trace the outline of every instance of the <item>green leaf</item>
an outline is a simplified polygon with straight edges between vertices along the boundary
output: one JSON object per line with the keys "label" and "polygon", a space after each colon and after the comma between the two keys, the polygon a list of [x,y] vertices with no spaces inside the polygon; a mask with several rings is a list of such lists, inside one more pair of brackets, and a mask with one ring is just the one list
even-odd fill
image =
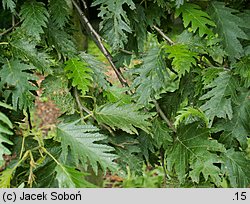
{"label": "green leaf", "polygon": [[43,157],[40,157],[41,161],[36,167],[33,172],[35,176],[35,181],[32,187],[35,188],[53,188],[58,187],[58,184],[56,180],[56,168],[58,164],[56,163],[54,159],[59,160],[62,150],[61,145],[62,144],[54,140],[55,138],[51,139],[48,139],[44,140],[44,147],[45,145],[47,151],[53,156],[53,160],[51,156],[47,155]]}
{"label": "green leaf", "polygon": [[232,149],[230,149],[225,152],[223,159],[224,162],[222,166],[224,169],[229,179],[231,187],[236,188],[245,188],[249,186],[250,182],[250,160],[248,160],[243,152],[239,152]]}
{"label": "green leaf", "polygon": [[188,108],[184,108],[184,109],[177,112],[179,114],[175,117],[175,121],[174,123],[175,127],[179,126],[181,122],[185,121],[187,123],[192,123],[200,119],[205,123],[206,127],[208,127],[209,122],[207,117],[206,116],[201,110],[193,108],[194,107],[186,107]]}
{"label": "green leaf", "polygon": [[77,49],[72,37],[64,30],[61,30],[57,28],[54,23],[49,23],[48,26],[47,32],[48,38],[48,42],[51,47],[55,47],[55,48],[57,51],[59,56],[62,55],[70,58],[75,56],[77,53]]}
{"label": "green leaf", "polygon": [[112,171],[117,169],[117,165],[113,161],[117,156],[111,153],[114,149],[112,147],[102,144],[96,143],[107,138],[103,135],[98,132],[98,128],[90,125],[77,125],[78,120],[75,122],[66,124],[64,123],[59,124],[57,131],[57,136],[61,139],[62,151],[62,157],[65,162],[69,153],[72,155],[73,161],[76,165],[80,161],[82,165],[86,165],[88,160],[94,171],[97,175],[98,166],[97,162],[98,162],[105,172],[107,167]]}
{"label": "green leaf", "polygon": [[2,4],[4,9],[10,9],[12,13],[14,13],[16,6],[16,0],[2,0]]}
{"label": "green leaf", "polygon": [[115,103],[117,102],[125,104],[127,104],[131,103],[131,97],[126,93],[128,90],[128,88],[124,87],[119,87],[114,85],[112,86],[111,86],[105,90],[104,95],[105,96],[107,97],[107,101],[111,103]]}
{"label": "green leaf", "polygon": [[82,95],[85,95],[89,90],[90,85],[91,87],[92,81],[92,74],[93,72],[84,61],[81,61],[75,58],[72,58],[66,62],[66,65],[64,69],[66,71],[68,79],[72,79],[72,85],[82,91]]}
{"label": "green leaf", "polygon": [[202,70],[202,80],[204,85],[207,85],[211,83],[218,77],[219,73],[224,71],[225,70],[221,67],[209,67],[209,69],[206,69]]}
{"label": "green leaf", "polygon": [[63,165],[57,165],[56,169],[55,169],[57,173],[56,178],[58,182],[59,186],[59,188],[81,188],[94,187],[96,186],[92,184],[85,180],[84,176],[86,175],[84,173],[77,170],[75,168]]}
{"label": "green leaf", "polygon": [[140,151],[139,147],[132,145],[127,145],[126,148],[120,148],[116,149],[116,151],[119,157],[118,162],[124,172],[128,171],[128,168],[137,175],[140,175],[142,172],[142,168],[144,161],[143,157],[139,156],[141,149]]}
{"label": "green leaf", "polygon": [[232,104],[231,105],[232,101],[236,99],[236,89],[238,86],[237,82],[233,76],[228,72],[221,72],[217,78],[212,82],[208,85],[203,88],[210,90],[208,92],[201,97],[200,96],[200,100],[204,100],[208,99],[208,101],[200,107],[202,111],[204,111],[208,118],[209,118],[210,122],[209,126],[211,127],[212,124],[215,117],[222,118],[227,118],[231,120],[233,115]]}
{"label": "green leaf", "polygon": [[[159,45],[155,44],[155,46],[150,47],[150,48],[146,56],[142,58],[143,62],[143,64],[138,68],[133,70],[135,76],[137,76],[134,80],[132,85],[131,88],[136,88],[136,91],[133,97],[137,102],[139,104],[145,105],[145,106],[149,104],[150,100],[151,102],[157,94],[159,95],[169,84],[170,79],[168,71],[166,68],[166,62],[165,62],[163,49]],[[151,43],[155,43],[157,42],[153,42]]]}
{"label": "green leaf", "polygon": [[55,76],[49,75],[43,81],[41,85],[41,86],[43,89],[42,97],[45,97],[51,99],[60,110],[62,113],[73,114],[75,110],[74,106],[75,102],[74,99],[70,93],[70,91],[68,87],[68,81],[66,77],[64,76]]}
{"label": "green leaf", "polygon": [[245,87],[248,88],[250,87],[250,57],[248,56],[249,57],[244,57],[239,61],[233,65],[234,69],[236,74],[240,75],[241,78],[243,82]]}
{"label": "green leaf", "polygon": [[139,136],[138,137],[139,145],[140,149],[140,153],[145,157],[146,161],[149,161],[149,158],[150,152],[155,153],[154,145],[154,141],[151,135],[148,134],[144,132],[140,132]]}
{"label": "green leaf", "polygon": [[178,9],[181,5],[183,5],[185,1],[185,0],[172,0],[170,1],[175,1],[175,3]]}
{"label": "green leaf", "polygon": [[121,129],[126,132],[130,134],[138,134],[138,132],[135,127],[139,128],[143,130],[147,133],[149,133],[150,128],[150,124],[147,120],[152,117],[152,114],[143,113],[143,112],[138,110],[139,108],[134,104],[125,104],[119,105],[119,103],[116,103],[112,104],[106,104],[102,106],[97,108],[94,112],[94,114],[98,122],[99,123],[103,123],[108,125],[113,129],[115,130],[116,128]]}
{"label": "green leaf", "polygon": [[242,55],[244,51],[239,39],[248,39],[247,35],[246,34],[241,28],[246,26],[246,25],[243,19],[242,19],[233,13],[237,13],[240,11],[226,7],[225,6],[223,2],[216,2],[216,1],[211,3],[211,7],[210,14],[211,12],[211,17],[216,23],[216,30],[223,41],[224,46],[227,53],[230,57],[231,58],[240,58]]}
{"label": "green leaf", "polygon": [[202,11],[201,7],[195,4],[187,3],[183,4],[185,5],[180,6],[180,8],[176,10],[176,14],[174,14],[178,17],[182,12],[183,21],[185,29],[190,24],[191,24],[192,32],[196,33],[195,32],[199,29],[199,36],[202,37],[206,34],[206,35],[211,36],[214,34],[208,26],[210,26],[214,27],[216,25],[215,24],[211,19],[210,17],[206,12]]}
{"label": "green leaf", "polygon": [[172,46],[166,46],[166,53],[170,54],[168,56],[169,59],[173,58],[172,65],[177,72],[178,72],[179,76],[185,75],[185,72],[189,72],[192,65],[196,66],[196,58],[198,55],[194,52],[190,51],[186,45],[182,44],[176,44]]}
{"label": "green leaf", "polygon": [[[9,155],[11,154],[11,150],[10,152],[9,148],[5,147],[4,144],[6,144],[13,145],[13,144],[10,140],[6,138],[7,137],[3,135],[6,134],[10,135],[14,134],[7,129],[5,130],[1,129],[4,127],[1,125],[0,126],[0,167],[2,167],[4,165],[5,161],[2,156],[5,154],[5,155]],[[6,130],[8,130],[7,134],[6,131]]]}
{"label": "green leaf", "polygon": [[152,126],[152,134],[154,141],[156,147],[158,148],[163,147],[165,149],[173,142],[173,138],[171,137],[169,128],[168,128],[167,124],[163,123],[161,120],[157,119],[155,119]]}
{"label": "green leaf", "polygon": [[27,72],[35,68],[33,66],[22,63],[18,60],[12,60],[5,64],[0,72],[1,80],[0,87],[5,83],[9,86],[14,88],[11,93],[12,93],[12,103],[13,107],[15,110],[24,108],[25,109],[31,106],[32,102],[35,98],[35,96],[30,92],[36,90],[36,88],[34,84],[32,84],[30,80],[34,80],[38,79],[32,74]]}
{"label": "green leaf", "polygon": [[31,42],[26,39],[22,38],[24,39],[13,39],[10,43],[10,44],[12,47],[13,55],[17,56],[23,60],[26,61],[28,60],[31,63],[38,69],[45,71],[46,71],[49,69],[50,65],[49,56],[44,52],[40,52],[37,50],[35,42]]}
{"label": "green leaf", "polygon": [[[3,165],[5,161],[2,156],[4,154],[8,155],[12,153],[11,152],[7,147],[5,147],[3,143],[10,144],[8,145],[13,145],[13,143],[5,136],[8,135],[13,135],[13,132],[9,129],[13,129],[13,125],[11,121],[9,119],[4,113],[0,112],[0,167],[3,166]],[[0,106],[5,108],[12,109],[12,107],[5,103],[1,102],[0,101]]]}
{"label": "green leaf", "polygon": [[44,6],[45,5],[41,2],[33,1],[33,0],[24,3],[21,8],[20,15],[22,23],[21,28],[27,32],[27,34],[33,37],[37,40],[40,40],[40,34],[44,33],[43,28],[43,27],[47,27],[46,23],[48,22],[49,13],[48,12]]}
{"label": "green leaf", "polygon": [[70,1],[66,0],[50,0],[49,3],[49,10],[53,23],[59,28],[63,28],[68,21],[70,16],[70,9],[68,3]]}
{"label": "green leaf", "polygon": [[0,172],[0,188],[10,188],[10,184],[12,177],[13,169],[8,168],[4,170],[5,171]]}
{"label": "green leaf", "polygon": [[96,83],[100,88],[107,89],[107,88],[109,85],[106,79],[106,74],[105,76],[104,70],[105,70],[107,65],[99,60],[95,57],[87,53],[83,52],[81,52],[79,56],[81,59],[87,63],[89,68],[93,71],[93,83]]}
{"label": "green leaf", "polygon": [[120,48],[124,48],[124,43],[125,45],[128,41],[127,33],[132,33],[132,31],[130,27],[130,21],[127,16],[126,11],[123,10],[124,5],[128,5],[131,10],[135,10],[135,5],[132,0],[115,0],[117,1],[109,0],[95,0],[92,5],[94,6],[101,5],[100,8],[101,12],[97,15],[102,18],[103,21],[100,24],[100,28],[103,32],[109,43],[112,47],[113,50],[117,50]]}
{"label": "green leaf", "polygon": [[240,95],[237,99],[236,105],[233,109],[234,114],[231,120],[224,120],[220,122],[217,126],[217,127],[220,131],[222,130],[224,131],[222,135],[220,137],[220,142],[225,144],[229,147],[233,147],[232,146],[233,139],[236,139],[244,150],[247,146],[247,139],[250,135],[250,131],[249,133],[250,127],[249,123],[250,115],[250,100],[249,95],[250,97],[250,93],[249,91],[241,90],[241,94]]}
{"label": "green leaf", "polygon": [[199,183],[200,175],[201,173],[206,181],[210,178],[215,184],[219,185],[220,181],[220,169],[214,164],[218,163],[222,163],[221,159],[219,158],[215,152],[222,152],[226,150],[223,145],[218,143],[216,140],[211,139],[209,133],[209,129],[205,128],[201,128],[198,123],[193,123],[188,125],[180,127],[177,131],[177,136],[172,148],[167,154],[167,166],[170,171],[174,168],[178,176],[179,182],[184,183],[186,176],[188,172],[193,182]]}

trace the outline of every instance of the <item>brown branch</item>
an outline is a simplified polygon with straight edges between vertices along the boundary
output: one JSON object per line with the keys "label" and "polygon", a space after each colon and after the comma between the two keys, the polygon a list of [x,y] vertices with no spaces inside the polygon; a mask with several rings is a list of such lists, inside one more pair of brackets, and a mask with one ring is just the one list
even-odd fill
{"label": "brown branch", "polygon": [[156,100],[153,100],[153,102],[155,105],[157,112],[167,124],[169,127],[169,128],[173,130],[173,132],[177,133],[175,132],[177,132],[174,126],[170,120],[169,120],[160,107],[160,106]]}
{"label": "brown branch", "polygon": [[6,34],[12,30],[13,29],[21,23],[19,22],[17,23],[3,32],[1,34],[0,32],[0,36],[2,36]]}
{"label": "brown branch", "polygon": [[[84,106],[83,106],[81,102],[76,88],[74,88],[74,93],[77,104],[81,114],[81,118],[83,115],[82,111],[84,111],[88,114],[96,121],[97,121],[96,117],[94,116],[93,112],[92,112],[87,108]],[[109,131],[112,136],[114,136],[114,132],[111,129],[111,128],[104,124],[100,124],[102,127]]]}
{"label": "brown branch", "polygon": [[153,24],[153,28],[167,41],[170,45],[174,45],[175,43],[164,33],[161,29],[154,25]]}
{"label": "brown branch", "polygon": [[[74,0],[72,0],[73,5],[74,5],[78,12],[81,17],[82,21],[83,21],[83,25],[90,34],[96,44],[107,59],[118,78],[121,84],[125,87],[129,87],[128,83],[127,82],[124,78],[121,72],[116,67],[113,62],[112,56],[111,55],[102,42],[102,38],[100,36],[95,30],[90,23],[88,19],[80,8]],[[176,130],[173,125],[170,121],[166,116],[160,107],[157,101],[155,99],[154,102],[156,109],[158,113],[166,122],[169,127],[175,132],[176,132]],[[172,45],[175,43],[163,33],[158,27],[154,26],[155,29]],[[110,131],[111,131],[109,127],[105,125],[102,126],[104,127]],[[86,113],[87,111],[83,109]],[[96,120],[94,116],[92,117]],[[83,1],[85,0],[81,0]]]}
{"label": "brown branch", "polygon": [[81,21],[83,25],[90,34],[96,44],[107,59],[109,63],[114,71],[121,84],[124,86],[128,86],[127,82],[123,76],[120,70],[116,68],[111,55],[102,42],[102,38],[100,36],[95,30],[92,26],[88,19],[84,13],[78,5],[74,0],[72,0],[72,2],[73,4],[80,16],[82,21]]}

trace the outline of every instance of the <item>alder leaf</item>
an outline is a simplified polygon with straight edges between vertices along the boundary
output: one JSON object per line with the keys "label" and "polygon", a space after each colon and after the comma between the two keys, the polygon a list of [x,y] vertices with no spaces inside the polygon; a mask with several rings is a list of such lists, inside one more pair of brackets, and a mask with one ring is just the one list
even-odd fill
{"label": "alder leaf", "polygon": [[224,146],[215,140],[211,139],[209,133],[209,129],[200,127],[198,122],[182,126],[177,130],[177,136],[170,151],[167,152],[167,166],[170,171],[175,170],[178,176],[180,183],[184,183],[186,177],[189,171],[189,175],[193,181],[199,183],[200,175],[202,174],[206,181],[210,178],[215,184],[219,185],[220,181],[220,169],[214,164],[218,163],[222,163],[221,159],[217,155],[215,152],[224,152],[225,150]]}
{"label": "alder leaf", "polygon": [[55,48],[58,53],[59,57],[61,55],[71,58],[75,57],[75,56],[77,53],[77,49],[75,44],[71,35],[68,34],[65,30],[61,30],[57,28],[57,26],[53,23],[49,23],[48,25],[48,29],[46,29],[48,37],[48,43],[50,46]]}
{"label": "alder leaf", "polygon": [[240,75],[241,78],[244,83],[244,85],[247,89],[248,88],[250,87],[250,57],[248,56],[246,57],[241,58],[241,60],[234,64],[233,67],[235,71],[236,74]]}
{"label": "alder leaf", "polygon": [[166,53],[170,54],[168,56],[169,59],[173,58],[172,65],[179,75],[180,76],[185,75],[186,71],[187,73],[189,72],[192,65],[196,66],[196,57],[198,56],[197,53],[190,51],[186,45],[182,44],[176,44],[172,46],[165,46],[166,48]]}
{"label": "alder leaf", "polygon": [[178,9],[181,5],[183,5],[185,1],[186,0],[172,0],[170,1],[174,1]]}
{"label": "alder leaf", "polygon": [[224,164],[223,162],[222,166],[228,177],[230,182],[230,185],[234,188],[246,188],[249,186],[250,182],[250,160],[247,159],[245,154],[242,152],[236,151],[232,149],[230,149],[226,151],[223,158]]}
{"label": "alder leaf", "polygon": [[[13,145],[13,143],[5,136],[9,135],[13,135],[12,128],[13,130],[13,125],[12,123],[6,115],[0,111],[0,167],[2,167],[4,165],[5,161],[2,156],[4,155],[2,154],[9,155],[11,154],[11,152],[8,147],[7,147],[3,144]],[[13,109],[13,108],[5,103],[1,102],[0,103],[0,107],[1,107],[9,109]]]}
{"label": "alder leaf", "polygon": [[4,9],[10,9],[12,13],[14,13],[16,6],[16,0],[2,0],[2,4]]}
{"label": "alder leaf", "polygon": [[57,128],[57,135],[61,141],[62,151],[62,155],[63,161],[66,161],[69,154],[71,154],[73,161],[76,165],[80,162],[85,168],[88,162],[92,166],[95,173],[97,174],[98,168],[98,162],[105,172],[107,167],[112,171],[117,170],[117,165],[112,161],[116,159],[116,155],[110,153],[115,150],[110,146],[98,143],[96,143],[108,138],[104,135],[99,133],[99,129],[91,125],[76,125],[80,121],[76,121],[71,123],[60,123]]}
{"label": "alder leaf", "polygon": [[136,127],[141,129],[145,131],[147,133],[149,133],[150,128],[151,124],[147,120],[152,117],[152,114],[144,113],[142,112],[144,111],[139,111],[139,108],[134,104],[125,104],[119,105],[119,103],[116,103],[112,104],[106,104],[102,106],[97,108],[94,112],[94,114],[96,118],[99,123],[103,123],[108,125],[113,129],[115,130],[116,128],[121,129],[126,132],[130,134],[138,134]]}
{"label": "alder leaf", "polygon": [[109,0],[95,0],[92,5],[95,6],[100,5],[100,10],[101,10],[98,16],[102,18],[102,22],[100,24],[100,30],[102,30],[104,34],[111,46],[112,46],[113,50],[117,50],[120,48],[124,48],[124,43],[125,45],[128,41],[127,33],[132,33],[132,31],[130,27],[130,21],[127,16],[126,11],[122,9],[127,4],[132,11],[136,8],[134,2],[131,0],[115,0],[117,1]]}
{"label": "alder leaf", "polygon": [[154,44],[149,50],[146,56],[142,58],[143,62],[143,64],[138,68],[133,70],[133,72],[136,77],[133,82],[131,88],[136,88],[136,91],[133,97],[137,102],[139,104],[145,105],[145,106],[149,104],[149,102],[153,99],[155,95],[160,94],[168,84],[167,82],[171,80],[170,79],[165,60],[163,56],[164,51],[163,50],[161,46],[156,43],[155,40],[151,43]]}
{"label": "alder leaf", "polygon": [[205,124],[207,128],[209,123],[207,116],[206,118],[206,116],[201,110],[193,108],[194,107],[186,107],[188,108],[184,108],[184,109],[177,112],[178,115],[175,117],[175,121],[174,123],[175,127],[177,127],[179,126],[181,122],[185,121],[187,123],[192,123],[198,120],[202,120]]}
{"label": "alder leaf", "polygon": [[72,167],[60,164],[56,166],[55,170],[57,173],[56,178],[58,182],[59,188],[83,188],[94,187],[96,186],[92,184],[85,180],[84,176],[86,175],[84,173],[79,171]]}
{"label": "alder leaf", "polygon": [[81,52],[79,56],[81,59],[87,63],[89,68],[93,71],[93,83],[95,83],[101,88],[105,89],[108,87],[109,87],[108,81],[106,79],[105,70],[107,65],[90,54],[89,54],[85,52]]}
{"label": "alder leaf", "polygon": [[8,168],[4,170],[5,171],[0,172],[0,188],[10,188],[10,185],[12,177],[13,169]]}
{"label": "alder leaf", "polygon": [[49,57],[47,53],[43,52],[39,52],[36,47],[36,43],[32,41],[31,42],[26,39],[22,38],[18,39],[13,39],[10,43],[10,44],[12,47],[13,55],[18,56],[16,57],[20,58],[25,61],[29,61],[31,63],[38,69],[45,71],[49,71],[49,69],[51,62],[49,61]]}
{"label": "alder leaf", "polygon": [[50,0],[49,3],[49,10],[53,23],[59,28],[63,28],[68,21],[70,16],[70,9],[68,3],[70,1],[66,0]]}
{"label": "alder leaf", "polygon": [[198,29],[199,31],[199,36],[202,37],[206,34],[206,35],[211,36],[213,35],[213,33],[211,29],[208,26],[214,27],[216,25],[215,24],[211,19],[209,15],[201,9],[201,7],[195,4],[187,3],[186,3],[179,7],[179,9],[177,9],[175,14],[177,18],[182,12],[183,21],[185,29],[190,24],[191,24],[192,32],[194,32],[195,33]]}
{"label": "alder leaf", "polygon": [[250,117],[250,100],[249,95],[250,97],[250,93],[249,91],[241,90],[241,93],[237,99],[236,104],[237,104],[233,109],[233,116],[231,120],[224,120],[219,123],[216,128],[221,131],[221,130],[225,131],[221,134],[219,141],[222,143],[227,145],[227,147],[232,147],[232,143],[235,138],[240,144],[243,149],[246,149],[247,145],[247,139],[250,135],[250,131],[249,133],[250,127],[249,121]]}
{"label": "alder leaf", "polygon": [[228,72],[221,72],[217,78],[209,84],[203,88],[210,90],[202,96],[201,95],[200,100],[204,100],[208,99],[208,101],[200,107],[202,111],[204,111],[208,118],[209,118],[210,122],[209,126],[211,127],[212,124],[215,117],[228,119],[231,120],[233,115],[232,104],[232,100],[236,100],[236,89],[238,86],[236,79]]}
{"label": "alder leaf", "polygon": [[64,69],[66,71],[68,79],[72,79],[72,86],[76,87],[80,90],[81,90],[82,95],[84,95],[89,91],[89,87],[90,87],[93,80],[92,78],[92,74],[93,72],[84,61],[81,61],[76,58],[72,58],[66,62],[66,65]]}
{"label": "alder leaf", "polygon": [[[1,79],[0,86],[1,87],[5,84],[10,87],[13,87],[13,90],[11,92],[12,105],[15,110],[20,109],[26,109],[31,106],[32,102],[35,98],[34,94],[31,91],[37,90],[36,86],[30,81],[34,80],[33,81],[37,79],[33,74],[27,72],[34,69],[34,67],[30,65],[26,64],[23,63],[18,60],[12,60],[10,61],[4,65],[0,71],[0,75]],[[8,93],[8,90],[4,91]]]}
{"label": "alder leaf", "polygon": [[165,124],[162,120],[156,119],[153,121],[152,128],[152,135],[154,142],[155,146],[158,148],[164,147],[163,148],[165,149],[172,144],[173,140],[171,133],[166,123]]}
{"label": "alder leaf", "polygon": [[43,28],[43,27],[47,27],[47,25],[49,14],[45,7],[44,8],[44,3],[32,0],[24,3],[21,8],[20,15],[22,23],[21,28],[29,35],[35,38],[36,40],[40,40],[40,34],[43,33],[44,33]]}
{"label": "alder leaf", "polygon": [[243,32],[242,27],[246,27],[245,21],[233,13],[238,13],[240,12],[236,10],[231,8],[226,7],[224,3],[215,1],[210,4],[211,5],[210,9],[211,17],[216,23],[216,30],[223,41],[224,46],[227,53],[230,57],[231,58],[240,58],[244,52],[244,51],[239,39],[248,39],[248,37],[244,31]]}

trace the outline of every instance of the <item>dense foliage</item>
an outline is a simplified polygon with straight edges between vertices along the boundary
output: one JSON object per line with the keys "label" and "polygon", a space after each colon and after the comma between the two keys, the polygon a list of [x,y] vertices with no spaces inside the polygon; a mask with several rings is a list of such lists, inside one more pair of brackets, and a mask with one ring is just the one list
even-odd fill
{"label": "dense foliage", "polygon": [[[250,26],[250,5],[248,0],[220,0],[214,1],[202,0],[97,0],[93,1],[73,0],[2,0],[0,7],[0,164],[0,187],[103,187],[102,180],[105,175],[115,175],[124,180],[122,187],[247,187],[250,183]],[[57,125],[44,132],[33,118],[34,104],[39,87],[37,81],[42,74],[45,78],[41,85],[43,97],[53,101],[62,112]],[[97,45],[92,49],[87,43],[91,41]],[[116,78],[111,78],[105,73],[115,73]]]}

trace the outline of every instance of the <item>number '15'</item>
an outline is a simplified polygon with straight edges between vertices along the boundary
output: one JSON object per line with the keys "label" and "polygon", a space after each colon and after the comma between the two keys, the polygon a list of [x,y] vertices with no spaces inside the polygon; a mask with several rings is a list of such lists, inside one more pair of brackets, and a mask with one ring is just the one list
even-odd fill
{"label": "number '15'", "polygon": [[246,200],[247,196],[246,197],[246,192],[240,192],[242,193],[237,192],[235,193],[236,199],[237,200]]}

